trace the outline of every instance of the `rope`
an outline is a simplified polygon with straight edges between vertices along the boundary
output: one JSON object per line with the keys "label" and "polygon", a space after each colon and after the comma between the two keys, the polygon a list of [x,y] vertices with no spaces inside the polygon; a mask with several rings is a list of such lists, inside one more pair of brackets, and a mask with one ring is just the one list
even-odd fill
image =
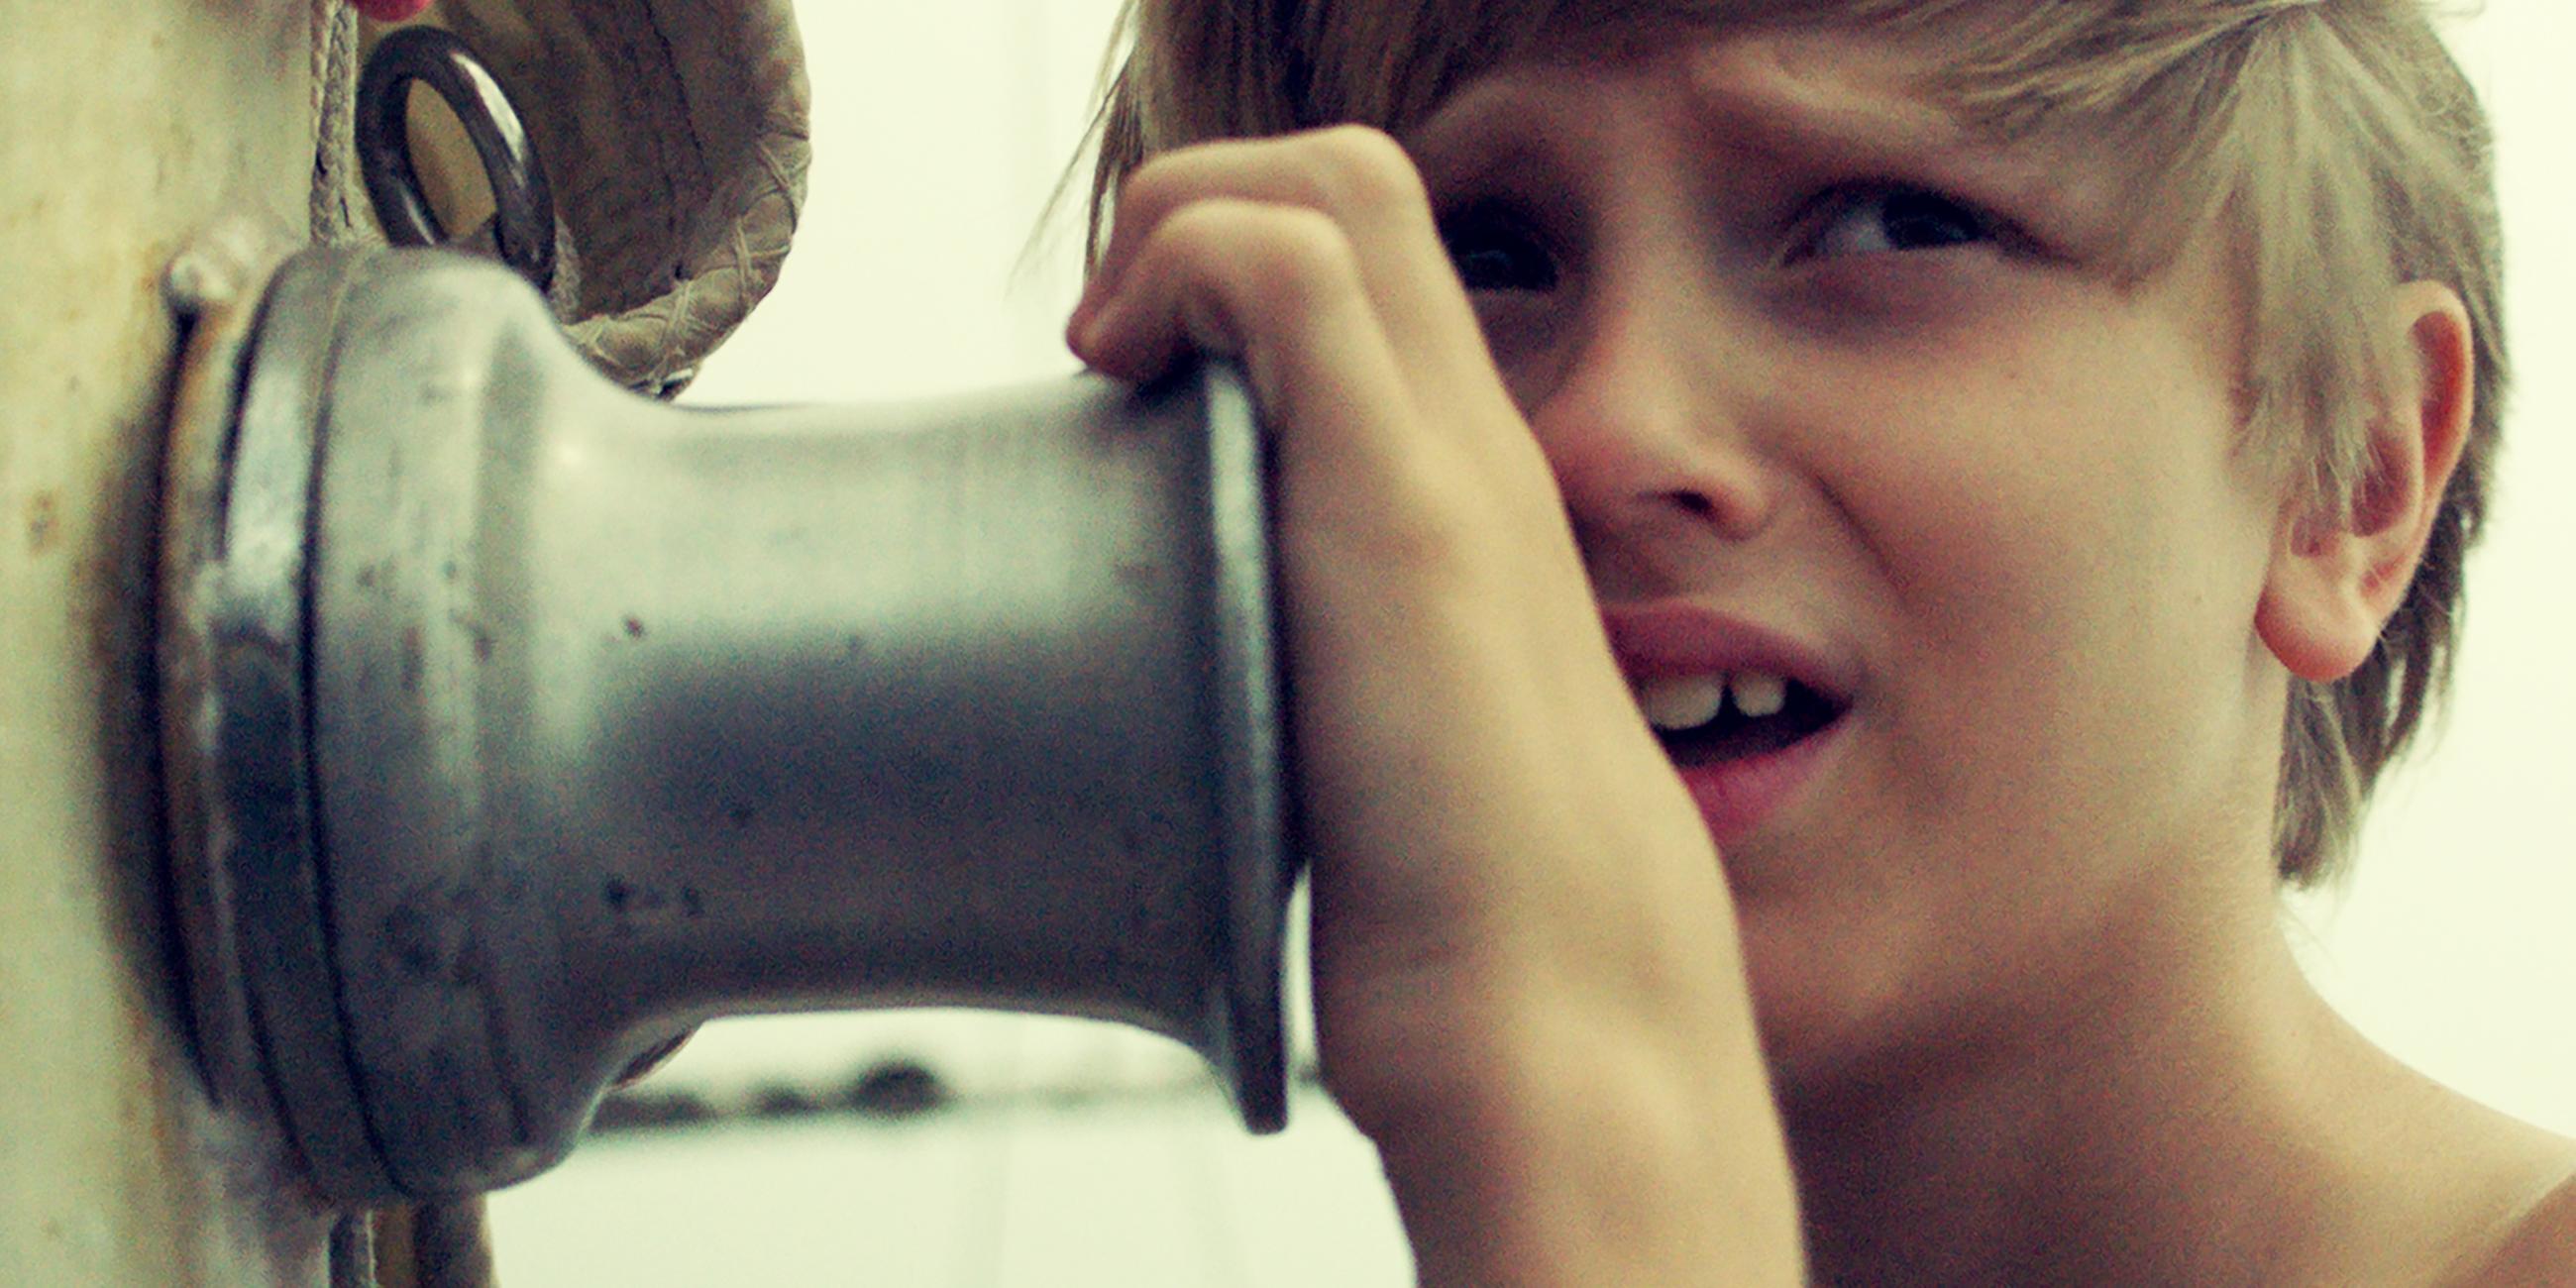
{"label": "rope", "polygon": [[328,1245],[331,1288],[379,1288],[374,1274],[376,1253],[370,1220],[366,1213],[342,1213],[334,1223]]}
{"label": "rope", "polygon": [[312,117],[315,146],[312,180],[308,201],[308,237],[316,243],[331,244],[347,240],[354,221],[347,197],[352,144],[352,113],[357,72],[356,15],[337,0],[316,0],[312,26]]}

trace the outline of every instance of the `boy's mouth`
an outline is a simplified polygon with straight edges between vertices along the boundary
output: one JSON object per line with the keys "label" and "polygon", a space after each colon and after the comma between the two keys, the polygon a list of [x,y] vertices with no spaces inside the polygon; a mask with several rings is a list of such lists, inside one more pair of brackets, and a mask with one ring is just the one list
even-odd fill
{"label": "boy's mouth", "polygon": [[1799,681],[1773,673],[1745,670],[1631,680],[1640,709],[1678,768],[1731,762],[1784,750],[1831,726],[1844,713],[1841,703]]}

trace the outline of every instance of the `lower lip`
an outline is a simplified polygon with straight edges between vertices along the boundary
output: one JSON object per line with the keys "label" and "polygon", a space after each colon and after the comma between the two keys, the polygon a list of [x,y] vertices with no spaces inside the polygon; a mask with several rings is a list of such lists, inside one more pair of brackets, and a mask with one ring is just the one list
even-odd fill
{"label": "lower lip", "polygon": [[1677,767],[1681,778],[1697,804],[1713,839],[1723,848],[1748,833],[1789,805],[1819,770],[1829,745],[1839,738],[1845,721],[1839,721],[1788,747],[1763,754],[1730,761]]}

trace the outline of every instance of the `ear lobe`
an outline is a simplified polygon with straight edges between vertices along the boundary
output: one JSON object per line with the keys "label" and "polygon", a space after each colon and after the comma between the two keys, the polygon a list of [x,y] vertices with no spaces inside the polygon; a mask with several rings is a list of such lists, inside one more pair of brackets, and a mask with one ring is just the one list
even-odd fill
{"label": "ear lobe", "polygon": [[2387,621],[2404,599],[2470,430],[2474,413],[2474,336],[2465,307],[2455,292],[2440,283],[2414,282],[2397,289],[2391,324],[2402,328],[2410,361],[2394,378],[2371,428],[2367,471],[2350,496],[2321,505],[2314,498],[2294,497],[2286,507],[2255,625],[2268,650],[2293,674],[2317,682],[2337,681],[2367,661]]}

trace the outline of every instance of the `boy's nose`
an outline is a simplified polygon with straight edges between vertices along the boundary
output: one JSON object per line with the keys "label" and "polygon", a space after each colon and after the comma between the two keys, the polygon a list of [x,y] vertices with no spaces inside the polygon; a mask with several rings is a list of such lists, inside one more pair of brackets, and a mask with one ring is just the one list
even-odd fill
{"label": "boy's nose", "polygon": [[1669,282],[1662,286],[1597,293],[1543,388],[1533,391],[1527,412],[1579,533],[1594,539],[1613,539],[1683,526],[1726,539],[1747,540],[1769,523],[1775,488],[1740,412],[1749,402],[1737,395],[1751,374],[1730,354],[1723,327],[1706,309],[1672,298],[1682,293]]}

